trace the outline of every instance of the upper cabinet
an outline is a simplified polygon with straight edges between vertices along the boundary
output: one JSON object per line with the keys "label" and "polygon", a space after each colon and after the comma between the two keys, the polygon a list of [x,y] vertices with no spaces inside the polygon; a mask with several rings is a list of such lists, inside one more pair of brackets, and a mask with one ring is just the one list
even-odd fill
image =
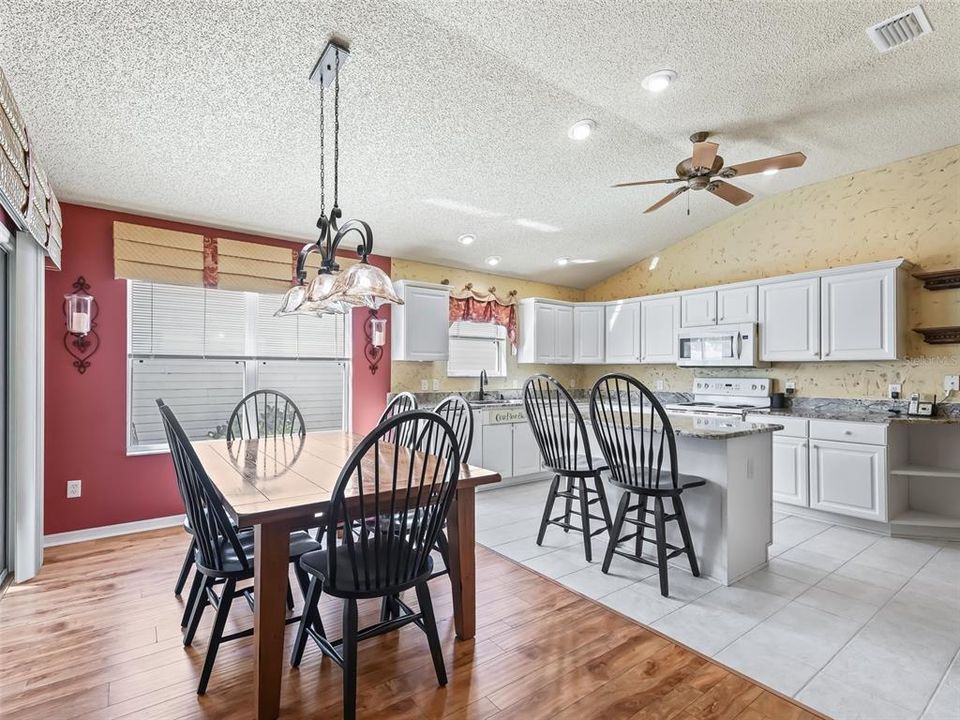
{"label": "upper cabinet", "polygon": [[681,326],[685,328],[710,325],[715,325],[717,321],[717,306],[718,294],[716,290],[690,292],[681,294]]}
{"label": "upper cabinet", "polygon": [[607,303],[604,310],[605,314],[605,363],[610,364],[630,364],[640,362],[640,300],[624,300]]}
{"label": "upper cabinet", "polygon": [[574,309],[571,304],[532,298],[521,300],[519,317],[520,339],[518,354],[518,363],[561,364],[574,362]]}
{"label": "upper cabinet", "polygon": [[758,290],[756,285],[748,285],[717,289],[717,324],[735,324],[757,322],[758,318],[757,307]]}
{"label": "upper cabinet", "polygon": [[898,292],[898,269],[881,269],[829,275],[822,278],[820,290],[822,360],[867,360],[894,359],[898,357],[898,329],[904,326],[898,319],[904,315],[904,292]]}
{"label": "upper cabinet", "polygon": [[573,362],[579,364],[596,364],[604,362],[605,316],[605,308],[603,303],[584,303],[576,305],[573,310],[574,333]]}
{"label": "upper cabinet", "polygon": [[641,312],[640,325],[640,362],[646,364],[664,364],[677,362],[677,333],[680,323],[681,298],[677,295],[643,298],[640,303]]}
{"label": "upper cabinet", "polygon": [[758,299],[759,335],[761,344],[760,359],[764,361],[810,361],[820,359],[820,279],[815,277],[797,280],[784,280],[760,285]]}
{"label": "upper cabinet", "polygon": [[395,291],[404,301],[404,305],[393,305],[391,317],[392,360],[425,361],[444,360],[448,359],[449,335],[449,286],[401,280],[395,283]]}

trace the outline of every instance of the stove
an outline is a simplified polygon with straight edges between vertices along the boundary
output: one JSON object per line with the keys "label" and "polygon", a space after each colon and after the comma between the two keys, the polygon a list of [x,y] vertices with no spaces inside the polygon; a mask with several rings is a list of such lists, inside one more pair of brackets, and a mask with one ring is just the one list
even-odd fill
{"label": "stove", "polygon": [[744,416],[749,413],[764,412],[769,411],[771,403],[771,381],[767,378],[695,378],[693,386],[694,400],[686,402],[668,404],[664,406],[668,412],[681,413],[706,413]]}

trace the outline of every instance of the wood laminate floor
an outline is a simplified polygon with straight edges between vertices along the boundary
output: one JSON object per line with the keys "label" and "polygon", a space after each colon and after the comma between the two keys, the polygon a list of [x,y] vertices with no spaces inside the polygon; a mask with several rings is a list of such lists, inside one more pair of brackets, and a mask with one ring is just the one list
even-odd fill
{"label": "wood laminate floor", "polygon": [[[361,718],[495,720],[617,720],[621,718],[697,720],[812,720],[818,716],[611,611],[484,548],[478,547],[478,633],[473,642],[454,641],[449,583],[440,577],[431,584],[450,681],[446,688],[437,687],[424,634],[413,626],[360,644],[359,714]],[[172,586],[189,539],[179,528],[50,548],[38,578],[10,588],[0,602],[0,715],[6,719],[110,719],[252,718],[252,641],[245,639],[223,645],[206,696],[195,694],[211,618],[207,616],[191,649],[182,646],[179,622],[183,602],[172,595]],[[340,717],[340,670],[311,645],[299,670],[284,670],[281,718]],[[331,599],[323,604],[324,621],[331,635],[339,635],[339,606]],[[236,603],[227,632],[249,626],[253,619],[244,603]],[[361,605],[361,623],[373,620],[379,606],[370,602]],[[288,627],[288,649],[295,626]]]}

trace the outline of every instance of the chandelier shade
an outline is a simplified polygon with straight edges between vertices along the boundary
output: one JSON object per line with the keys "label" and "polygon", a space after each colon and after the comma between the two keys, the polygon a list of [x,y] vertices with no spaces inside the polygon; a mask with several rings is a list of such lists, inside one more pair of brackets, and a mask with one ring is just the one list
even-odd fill
{"label": "chandelier shade", "polygon": [[333,290],[333,298],[354,305],[361,305],[374,310],[387,303],[404,304],[403,300],[395,293],[391,279],[383,270],[363,260],[338,274]]}

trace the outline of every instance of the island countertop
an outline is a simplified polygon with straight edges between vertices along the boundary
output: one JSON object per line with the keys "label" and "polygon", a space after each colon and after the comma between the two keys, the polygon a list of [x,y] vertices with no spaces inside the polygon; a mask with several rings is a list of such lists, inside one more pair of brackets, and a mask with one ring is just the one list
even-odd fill
{"label": "island countertop", "polygon": [[675,414],[668,413],[669,419],[673,427],[675,436],[702,439],[724,440],[751,435],[777,432],[785,427],[775,423],[757,423],[746,421],[734,416],[714,416],[679,413]]}

